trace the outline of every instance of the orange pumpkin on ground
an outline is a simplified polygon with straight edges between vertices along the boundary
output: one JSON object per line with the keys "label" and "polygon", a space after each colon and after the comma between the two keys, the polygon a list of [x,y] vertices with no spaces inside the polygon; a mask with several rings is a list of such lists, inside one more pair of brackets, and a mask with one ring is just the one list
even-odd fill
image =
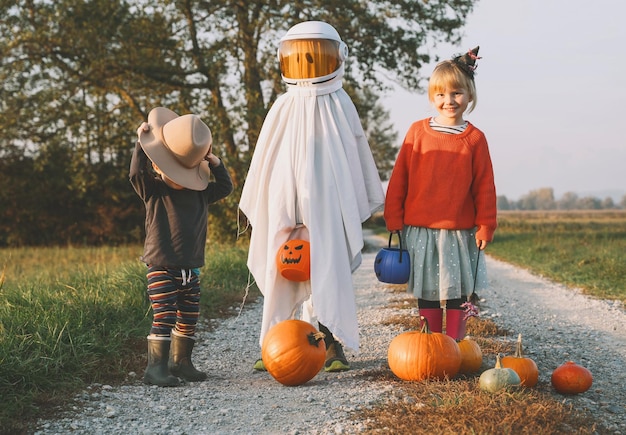
{"label": "orange pumpkin on ground", "polygon": [[555,369],[551,376],[551,382],[556,391],[562,394],[576,394],[585,392],[590,388],[593,382],[593,377],[591,373],[588,369],[577,364],[571,361],[568,361]]}
{"label": "orange pumpkin on ground", "polygon": [[501,363],[502,367],[513,369],[519,376],[521,381],[521,385],[527,387],[533,387],[537,384],[539,373],[538,368],[533,359],[523,356],[522,336],[520,332],[517,339],[516,350],[514,356],[506,356],[502,358]]}
{"label": "orange pumpkin on ground", "polygon": [[419,381],[432,378],[441,379],[454,377],[458,372],[461,365],[461,354],[458,344],[453,338],[441,333],[432,333],[429,329],[427,320],[421,315],[422,327],[420,331],[410,331],[402,333],[394,338],[391,342],[388,349],[388,363],[392,372],[401,379],[409,381]]}
{"label": "orange pumpkin on ground", "polygon": [[475,341],[468,337],[466,337],[458,342],[457,341],[461,354],[461,365],[458,373],[474,373],[479,371],[482,365],[483,360],[482,357],[482,352],[479,345]]}
{"label": "orange pumpkin on ground", "polygon": [[326,349],[324,341],[324,334],[320,332],[311,324],[300,320],[292,319],[278,323],[269,330],[263,340],[261,354],[264,365],[266,369],[274,379],[284,385],[293,386],[304,384],[313,378],[323,367],[326,355]]}

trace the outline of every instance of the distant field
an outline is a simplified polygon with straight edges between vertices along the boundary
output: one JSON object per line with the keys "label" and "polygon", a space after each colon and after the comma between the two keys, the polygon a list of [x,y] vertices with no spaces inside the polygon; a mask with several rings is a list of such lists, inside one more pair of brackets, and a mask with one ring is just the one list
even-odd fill
{"label": "distant field", "polygon": [[114,247],[35,247],[13,248],[0,248],[0,274],[5,270],[7,285],[27,282],[42,281],[47,283],[60,282],[72,279],[78,274],[104,275],[118,268],[123,264],[138,259],[142,252],[142,245],[125,245]]}
{"label": "distant field", "polygon": [[580,287],[587,294],[601,298],[616,299],[626,302],[626,211],[593,211],[499,212],[498,219],[499,224],[494,242],[486,249],[491,256],[528,269],[535,273],[570,286]]}

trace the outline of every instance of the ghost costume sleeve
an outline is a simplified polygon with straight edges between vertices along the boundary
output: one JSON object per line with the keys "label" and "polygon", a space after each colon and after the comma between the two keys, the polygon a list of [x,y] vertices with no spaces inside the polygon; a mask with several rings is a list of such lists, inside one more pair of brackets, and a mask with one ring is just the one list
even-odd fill
{"label": "ghost costume sleeve", "polygon": [[[384,194],[375,164],[354,105],[338,80],[319,86],[290,86],[287,93],[278,98],[269,112],[262,127],[242,193],[239,207],[249,220],[252,230],[247,264],[265,298],[260,343],[270,327],[281,321],[292,318],[302,303],[310,297],[317,320],[325,325],[349,348],[358,350],[358,327],[351,273],[360,265],[363,244],[362,223],[384,204]],[[305,282],[289,282],[278,273],[275,261],[276,251],[287,240],[298,223],[302,223],[308,231],[311,253],[311,279]]]}

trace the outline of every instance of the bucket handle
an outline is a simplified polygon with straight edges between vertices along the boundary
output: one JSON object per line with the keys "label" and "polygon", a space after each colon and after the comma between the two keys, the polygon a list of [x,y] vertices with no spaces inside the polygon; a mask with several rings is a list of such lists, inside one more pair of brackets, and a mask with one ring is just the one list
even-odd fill
{"label": "bucket handle", "polygon": [[399,245],[399,252],[400,250],[399,257],[399,263],[402,263],[402,256],[404,251],[402,243],[402,238],[400,233],[401,232],[397,230],[396,231],[392,231],[389,235],[388,248],[391,248],[392,237],[395,233],[398,237]]}

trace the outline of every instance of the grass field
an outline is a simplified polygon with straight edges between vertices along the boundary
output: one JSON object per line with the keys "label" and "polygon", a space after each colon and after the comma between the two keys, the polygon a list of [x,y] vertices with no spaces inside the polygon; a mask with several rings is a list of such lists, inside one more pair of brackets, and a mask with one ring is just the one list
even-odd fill
{"label": "grass field", "polygon": [[[43,415],[52,405],[64,403],[73,392],[92,382],[121,382],[130,369],[141,373],[145,365],[145,339],[151,320],[151,310],[145,294],[145,266],[137,260],[142,250],[139,246],[93,248],[42,248],[0,249],[0,394],[3,399],[0,411],[0,428],[9,433],[24,433],[24,421]],[[490,255],[567,285],[579,287],[594,297],[626,300],[626,212],[511,212],[501,213],[495,241],[487,248]],[[438,397],[433,409],[440,414],[430,414],[428,427],[431,433],[453,433],[458,430],[460,420],[449,415],[467,415],[476,427],[488,432],[494,421],[504,421],[515,416],[534,415],[535,419],[525,419],[524,433],[559,433],[546,431],[550,422],[566,422],[579,433],[586,433],[579,414],[535,390],[495,397],[475,392],[475,379],[469,378],[446,383],[402,384],[397,388],[412,388],[412,394],[421,401]],[[202,315],[206,318],[216,318],[233,313],[244,297],[248,281],[245,247],[208,245],[206,265],[202,274]],[[401,404],[389,404],[369,411],[362,416],[390,429],[389,433],[403,433],[408,420],[395,418],[409,411]],[[493,350],[498,344],[496,326],[483,322],[471,326],[470,333],[480,338],[480,347]],[[368,226],[384,234],[379,218],[368,221]],[[416,414],[415,425],[426,415]],[[259,294],[254,287],[249,300]],[[409,322],[408,317],[397,322]]]}
{"label": "grass field", "polygon": [[[75,391],[92,382],[121,382],[130,370],[142,374],[145,367],[145,337],[149,331],[152,315],[146,292],[146,266],[138,260],[142,248],[137,246],[94,248],[88,247],[1,249],[0,254],[0,395],[2,402],[0,409],[0,433],[23,433],[26,421],[44,414],[54,405],[62,403]],[[201,312],[205,318],[218,318],[231,313],[242,301],[246,293],[248,274],[245,264],[247,250],[241,247],[210,245],[207,252],[207,263],[201,274],[202,291]],[[253,289],[248,300],[253,300],[257,293]]]}
{"label": "grass field", "polygon": [[626,211],[535,212],[499,212],[498,227],[494,241],[487,249],[488,255],[528,269],[534,273],[569,286],[580,287],[588,295],[605,299],[616,299],[626,303]]}

